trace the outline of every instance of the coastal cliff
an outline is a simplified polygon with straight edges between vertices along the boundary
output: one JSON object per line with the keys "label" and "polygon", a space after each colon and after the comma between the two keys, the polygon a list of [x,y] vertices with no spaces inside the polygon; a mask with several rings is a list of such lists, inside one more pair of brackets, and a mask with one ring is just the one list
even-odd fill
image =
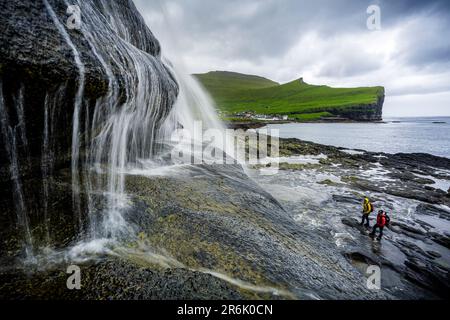
{"label": "coastal cliff", "polygon": [[385,98],[385,94],[384,90],[380,90],[377,96],[376,102],[368,104],[358,105],[352,106],[345,108],[334,110],[329,110],[330,113],[341,118],[350,120],[355,121],[383,121],[383,107]]}
{"label": "coastal cliff", "polygon": [[324,121],[381,121],[385,94],[385,89],[381,87],[337,88],[321,85],[313,85],[308,83],[302,78],[283,84],[279,84],[266,78],[255,76],[223,71],[217,71],[194,75],[211,95],[224,119],[234,123],[259,120],[268,121],[296,121],[301,122]]}

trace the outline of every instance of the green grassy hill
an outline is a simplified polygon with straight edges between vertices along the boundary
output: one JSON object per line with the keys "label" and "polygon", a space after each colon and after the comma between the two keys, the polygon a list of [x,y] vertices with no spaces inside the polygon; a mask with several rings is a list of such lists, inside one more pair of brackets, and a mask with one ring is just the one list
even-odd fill
{"label": "green grassy hill", "polygon": [[239,113],[251,111],[257,114],[274,115],[288,115],[290,119],[302,121],[312,121],[327,117],[340,117],[349,119],[370,121],[375,120],[381,120],[384,97],[384,87],[336,88],[307,84],[301,79],[281,85],[265,78],[236,73],[215,71],[204,74],[195,75],[212,96],[217,104],[220,110],[230,117]]}

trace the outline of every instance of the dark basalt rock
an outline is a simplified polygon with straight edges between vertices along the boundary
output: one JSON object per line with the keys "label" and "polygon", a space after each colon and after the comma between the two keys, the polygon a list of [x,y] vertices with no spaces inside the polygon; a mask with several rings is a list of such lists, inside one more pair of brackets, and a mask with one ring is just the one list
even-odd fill
{"label": "dark basalt rock", "polygon": [[361,232],[361,234],[367,234],[367,229],[362,225],[360,225],[360,222],[354,218],[349,218],[345,217],[341,219],[341,221],[343,224],[353,228],[355,228]]}
{"label": "dark basalt rock", "polygon": [[410,224],[403,223],[399,221],[392,221],[394,222],[390,223],[390,227],[399,227],[403,232],[405,231],[409,233],[412,233],[420,235],[426,235],[427,232],[420,227],[418,226],[413,226]]}
{"label": "dark basalt rock", "polygon": [[430,233],[431,237],[432,235],[432,240],[449,249],[450,249],[450,236],[448,235],[444,235],[436,233]]}
{"label": "dark basalt rock", "polygon": [[[0,272],[0,298],[39,299],[210,299],[315,299],[387,299],[388,294],[367,290],[363,276],[352,268],[348,261],[323,238],[319,235],[306,231],[294,221],[276,200],[243,174],[242,169],[237,166],[189,166],[173,175],[148,177],[129,175],[126,180],[127,191],[130,196],[130,207],[125,216],[137,234],[115,250],[120,259],[99,256],[97,262],[82,264],[83,286],[81,291],[69,292],[65,286],[65,264],[57,265],[48,270],[40,271],[12,269]],[[168,257],[169,269],[163,266],[166,262],[157,257]],[[227,277],[232,281],[209,274],[211,271]]]}
{"label": "dark basalt rock", "polygon": [[448,269],[443,269],[435,266],[424,260],[417,257],[411,257],[404,263],[407,267],[405,271],[406,272],[405,276],[416,283],[421,286],[439,293],[443,298],[448,298],[450,295],[450,274]]}
{"label": "dark basalt rock", "polygon": [[[23,256],[25,228],[18,217],[22,213],[28,218],[34,246],[39,247],[49,246],[56,250],[66,247],[78,239],[87,226],[85,190],[80,190],[80,214],[75,210],[71,180],[71,156],[73,120],[76,97],[80,99],[80,159],[85,155],[84,143],[90,132],[95,106],[110,93],[111,77],[116,80],[117,97],[108,107],[117,108],[128,99],[126,92],[137,87],[140,78],[148,77],[148,91],[152,91],[152,84],[158,91],[158,108],[153,110],[155,129],[163,121],[171,110],[178,93],[178,86],[172,74],[162,62],[159,43],[147,26],[131,0],[84,0],[70,3],[79,5],[81,12],[81,29],[71,29],[65,24],[70,15],[67,11],[69,3],[64,0],[28,1],[0,1],[0,111],[0,191],[3,195],[0,199],[0,256],[3,266],[10,266]],[[152,74],[141,74],[137,64],[151,65],[145,62],[151,62],[152,70]],[[18,190],[14,188],[19,183],[24,206],[16,210]],[[101,208],[102,197],[94,195],[93,200]],[[76,62],[78,54],[83,68]],[[112,75],[108,74],[106,65],[110,66]],[[111,61],[101,61],[107,56]]]}
{"label": "dark basalt rock", "polygon": [[[18,97],[22,89],[23,96],[24,130],[28,143],[26,147],[18,138],[19,159],[32,159],[31,164],[21,160],[21,174],[35,174],[41,158],[41,149],[44,126],[44,107],[47,95],[55,95],[62,86],[64,89],[58,102],[61,106],[55,111],[53,125],[53,136],[56,150],[55,155],[57,164],[66,165],[69,159],[72,133],[72,117],[79,76],[72,49],[66,42],[53,21],[43,1],[4,1],[0,2],[0,9],[2,13],[0,17],[0,82],[11,127],[17,127],[20,121],[16,111]],[[81,21],[87,21],[87,16],[83,17],[83,12],[93,10],[104,15],[104,19],[95,28],[109,30],[107,38],[95,39],[104,46],[97,50],[110,51],[119,50],[113,44],[122,43],[132,46],[153,57],[164,68],[160,55],[160,45],[147,26],[131,0],[96,1],[86,0],[81,3]],[[79,53],[85,68],[84,104],[82,108],[81,121],[91,120],[96,100],[106,95],[108,88],[108,77],[95,51],[88,41],[86,34],[80,30],[67,28],[66,23],[70,15],[67,14],[67,2],[60,0],[47,0]],[[177,94],[177,87],[171,74],[167,72],[165,76],[160,77],[162,113],[159,118],[164,118],[170,110]],[[8,179],[7,160],[4,144],[0,144],[0,182]],[[123,70],[116,68],[112,70],[117,78],[124,97],[125,89]],[[119,25],[113,28],[111,22],[114,18]],[[128,72],[136,72],[130,64]]]}
{"label": "dark basalt rock", "polygon": [[[333,198],[334,201],[339,202],[348,203],[352,203],[356,205],[360,205],[361,203],[360,199],[358,199],[354,197],[339,195],[333,194],[332,198]],[[349,220],[348,218],[345,218],[347,223],[351,226],[354,222],[353,220]]]}
{"label": "dark basalt rock", "polygon": [[320,236],[305,230],[293,220],[277,201],[244,175],[239,167],[221,166],[197,166],[187,168],[178,174],[167,177],[150,177],[128,176],[126,189],[138,199],[134,212],[145,210],[145,215],[149,217],[148,223],[140,223],[144,241],[147,247],[162,248],[173,258],[192,269],[204,268],[218,272],[262,288],[272,287],[289,294],[279,294],[283,298],[293,298],[310,299],[315,296],[326,299],[383,299],[388,297],[383,294],[372,292],[365,287],[363,278],[351,268],[347,261]]}
{"label": "dark basalt rock", "polygon": [[[382,282],[385,289],[401,299],[434,299],[448,297],[448,251],[450,244],[450,235],[443,230],[450,216],[447,208],[450,203],[446,192],[433,188],[434,180],[422,177],[429,176],[437,179],[450,180],[447,172],[450,168],[448,159],[422,154],[399,154],[395,155],[360,151],[364,154],[349,155],[336,148],[293,139],[280,139],[280,149],[290,155],[312,155],[325,154],[328,158],[320,160],[320,165],[309,170],[309,174],[313,172],[339,177],[343,183],[327,184],[333,194],[330,200],[308,209],[319,213],[314,218],[323,225],[332,220],[330,228],[335,235],[337,243],[345,257],[364,275],[368,266],[373,264],[382,266]],[[363,196],[369,196],[375,207],[375,213],[370,216],[372,227],[375,222],[376,212],[379,208],[387,211],[391,218],[391,222],[384,230],[384,236],[380,242],[372,240],[367,234],[372,230],[359,225]],[[336,218],[342,223],[343,227],[336,227]],[[335,210],[335,214],[331,219],[328,215]],[[314,227],[315,232],[320,232],[319,227]],[[324,220],[320,215],[328,216]],[[312,191],[317,189],[312,185]],[[302,174],[308,176],[308,172]]]}
{"label": "dark basalt rock", "polygon": [[331,112],[335,115],[351,120],[356,121],[382,121],[382,113],[385,97],[384,87],[382,91],[381,89],[376,102],[371,104],[358,106],[353,106],[348,108],[344,108],[341,110],[335,111],[337,110],[325,110]]}
{"label": "dark basalt rock", "polygon": [[246,130],[262,128],[262,127],[266,126],[266,123],[262,122],[253,121],[243,122],[237,122],[232,121],[234,122],[229,122],[227,123],[227,127],[230,129],[238,130],[240,129],[246,131]]}
{"label": "dark basalt rock", "polygon": [[[20,225],[15,208],[17,191],[14,187],[16,182],[20,183],[24,199],[23,203],[36,246],[45,244],[45,233],[50,233],[51,244],[58,248],[76,239],[79,231],[85,229],[86,217],[76,217],[73,208],[71,177],[70,171],[74,106],[80,87],[81,72],[73,47],[75,48],[84,67],[84,89],[80,99],[80,159],[85,157],[84,143],[89,133],[95,107],[108,94],[111,77],[117,80],[117,99],[107,107],[120,109],[120,104],[127,100],[126,92],[138,86],[140,70],[131,63],[136,56],[144,57],[152,64],[154,73],[144,75],[150,78],[148,92],[156,81],[159,106],[154,112],[155,129],[163,121],[171,110],[178,93],[177,83],[171,73],[162,62],[159,43],[147,26],[131,0],[86,0],[74,2],[80,6],[82,29],[71,29],[65,24],[70,15],[67,11],[69,3],[63,0],[27,1],[0,1],[0,108],[0,193],[0,220],[2,227],[0,231],[0,258],[13,257],[21,250],[24,231]],[[82,216],[85,196],[80,189]],[[95,47],[90,35],[96,30]],[[48,140],[44,140],[44,128],[48,131]],[[52,230],[46,230],[42,223],[50,225]],[[112,75],[108,75],[106,65],[110,66]],[[51,171],[44,177],[44,168]],[[13,163],[12,157],[17,158],[17,163]],[[46,141],[49,148],[43,149]],[[44,191],[44,183],[49,187]]]}
{"label": "dark basalt rock", "polygon": [[63,271],[68,267],[64,265],[54,266],[52,270],[40,271],[33,271],[29,274],[13,272],[0,274],[0,299],[5,300],[25,299],[60,300],[76,299],[89,300],[125,300],[159,299],[170,300],[213,299],[217,300],[226,299],[238,299],[251,298],[240,293],[226,282],[207,274],[183,269],[157,269],[150,267],[135,265],[123,260],[111,258],[105,261],[93,262],[80,265],[81,273],[81,290],[66,290],[67,274]]}

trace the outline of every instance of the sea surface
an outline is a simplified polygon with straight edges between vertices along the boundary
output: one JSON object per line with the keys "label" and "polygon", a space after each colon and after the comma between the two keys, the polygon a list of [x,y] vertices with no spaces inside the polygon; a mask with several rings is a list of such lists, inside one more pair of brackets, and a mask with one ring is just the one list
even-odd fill
{"label": "sea surface", "polygon": [[281,138],[296,138],[307,141],[351,149],[360,149],[374,152],[397,153],[427,153],[443,157],[450,158],[450,117],[430,117],[428,118],[385,118],[383,123],[304,123],[272,124],[267,126],[268,129],[279,129]]}

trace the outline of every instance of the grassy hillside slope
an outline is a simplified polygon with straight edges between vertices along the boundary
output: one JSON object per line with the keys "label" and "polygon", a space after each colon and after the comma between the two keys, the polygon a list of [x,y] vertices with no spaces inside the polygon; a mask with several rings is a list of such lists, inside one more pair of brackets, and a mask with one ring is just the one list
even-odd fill
{"label": "grassy hillside slope", "polygon": [[306,83],[301,79],[290,82],[282,85],[267,79],[259,77],[227,72],[217,72],[195,75],[212,96],[216,102],[220,110],[229,115],[247,111],[252,111],[258,114],[273,115],[288,115],[290,119],[304,121],[311,121],[326,117],[334,116],[357,120],[381,120],[382,106],[384,99],[384,87],[336,88],[325,86],[311,85]]}

